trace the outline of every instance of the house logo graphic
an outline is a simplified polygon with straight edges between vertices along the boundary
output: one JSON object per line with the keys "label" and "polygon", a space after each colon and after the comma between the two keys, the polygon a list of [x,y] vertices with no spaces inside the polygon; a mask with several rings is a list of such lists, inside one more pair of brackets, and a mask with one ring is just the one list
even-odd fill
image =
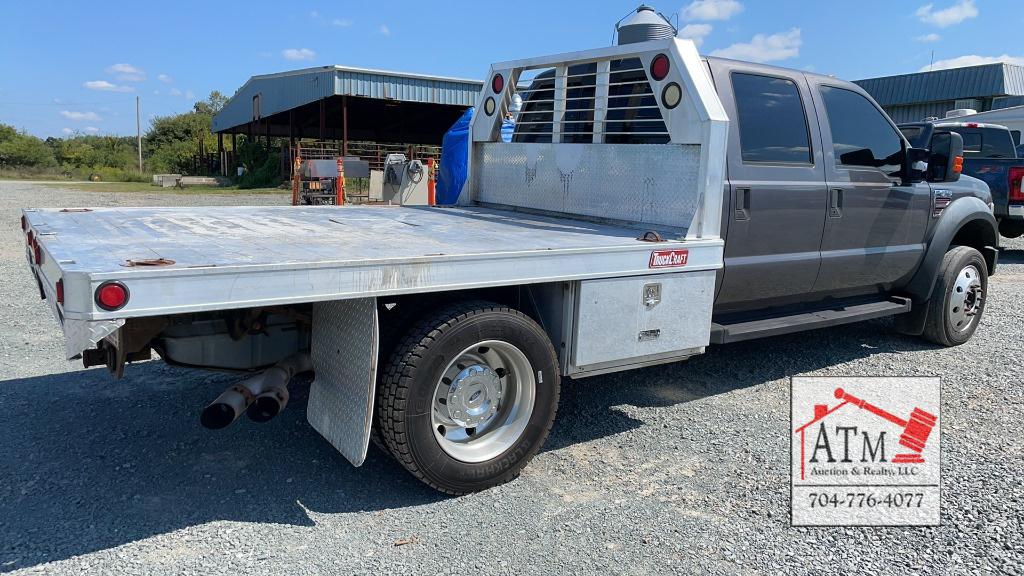
{"label": "house logo graphic", "polygon": [[834,378],[794,377],[791,382],[791,472],[792,518],[794,525],[933,525],[938,523],[939,501],[939,382],[937,378]]}

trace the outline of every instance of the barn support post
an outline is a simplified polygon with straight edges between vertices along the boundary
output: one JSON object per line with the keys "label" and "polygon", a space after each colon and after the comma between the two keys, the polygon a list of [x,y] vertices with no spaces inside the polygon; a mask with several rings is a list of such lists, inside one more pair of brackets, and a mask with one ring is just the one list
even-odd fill
{"label": "barn support post", "polygon": [[342,156],[348,156],[348,100],[347,95],[343,95],[342,98]]}
{"label": "barn support post", "polygon": [[228,175],[234,177],[237,173],[238,157],[237,138],[237,134],[232,131],[231,138],[231,143],[232,149],[231,154],[232,160],[231,173]]}
{"label": "barn support post", "polygon": [[225,155],[224,150],[223,133],[218,132],[217,136],[218,154],[218,169],[221,176],[226,176]]}
{"label": "barn support post", "polygon": [[319,100],[319,139],[322,141],[326,140],[326,103],[324,99]]}

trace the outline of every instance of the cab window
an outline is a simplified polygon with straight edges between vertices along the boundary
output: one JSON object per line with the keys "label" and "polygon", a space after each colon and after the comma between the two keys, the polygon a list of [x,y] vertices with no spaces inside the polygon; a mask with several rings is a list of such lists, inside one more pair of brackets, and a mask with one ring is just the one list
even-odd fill
{"label": "cab window", "polygon": [[889,176],[898,176],[902,165],[903,140],[886,118],[868,99],[856,92],[845,89],[827,86],[821,86],[820,92],[825,105],[828,121],[831,131],[833,147],[837,165],[849,167],[867,167],[876,168]]}
{"label": "cab window", "polygon": [[806,117],[804,109],[796,84],[788,79],[743,73],[732,73],[732,80],[737,109],[742,158],[744,162],[795,163],[805,164],[812,163]]}

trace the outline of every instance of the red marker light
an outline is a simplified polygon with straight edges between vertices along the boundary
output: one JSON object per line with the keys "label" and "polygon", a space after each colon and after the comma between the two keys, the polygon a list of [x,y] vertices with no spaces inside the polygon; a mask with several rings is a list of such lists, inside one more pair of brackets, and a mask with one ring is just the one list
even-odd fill
{"label": "red marker light", "polygon": [[59,304],[62,305],[64,304],[64,285],[62,279],[58,279],[55,286],[56,294],[56,299]]}
{"label": "red marker light", "polygon": [[115,311],[125,306],[129,298],[128,288],[119,282],[113,281],[102,283],[95,292],[95,303],[102,309],[108,311]]}
{"label": "red marker light", "polygon": [[40,245],[37,241],[33,241],[33,252],[35,263],[38,265],[42,265],[43,261],[43,253]]}
{"label": "red marker light", "polygon": [[28,230],[28,226],[27,219],[24,215],[22,215],[20,220],[21,222],[21,226],[23,231],[27,231]]}
{"label": "red marker light", "polygon": [[33,245],[34,239],[34,235],[33,231],[29,230],[27,233],[26,240],[27,245],[31,247]]}
{"label": "red marker light", "polygon": [[650,72],[655,81],[661,81],[668,75],[670,68],[670,62],[668,58],[665,54],[659,54],[651,61]]}
{"label": "red marker light", "polygon": [[968,123],[967,122],[966,127],[971,128],[978,128],[979,124],[977,123]]}
{"label": "red marker light", "polygon": [[496,74],[492,79],[492,89],[495,94],[500,94],[504,87],[504,80],[502,74]]}

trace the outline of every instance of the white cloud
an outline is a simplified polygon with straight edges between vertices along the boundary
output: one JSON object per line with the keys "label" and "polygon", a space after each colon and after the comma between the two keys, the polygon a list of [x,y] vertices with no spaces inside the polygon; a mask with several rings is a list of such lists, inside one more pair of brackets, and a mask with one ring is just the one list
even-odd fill
{"label": "white cloud", "polygon": [[313,10],[309,12],[311,18],[318,19],[320,16],[319,12],[315,10]]}
{"label": "white cloud", "polygon": [[64,134],[69,135],[74,133],[75,132],[71,129],[66,127],[64,128],[62,128],[61,131]]}
{"label": "white cloud", "polygon": [[184,96],[185,98],[190,100],[194,100],[194,93],[190,90],[189,90],[185,92]]}
{"label": "white cloud", "polygon": [[1004,55],[992,57],[976,55],[966,55],[953,58],[936,61],[933,65],[921,67],[920,71],[938,70],[997,63],[1006,63],[1020,65],[1024,65],[1024,56],[1012,56],[1005,54]]}
{"label": "white cloud", "polygon": [[107,73],[116,76],[118,80],[128,82],[142,82],[146,78],[145,73],[142,69],[127,63],[118,63],[112,65],[106,69]]}
{"label": "white cloud", "polygon": [[941,40],[941,36],[935,32],[915,37],[915,40],[922,43],[933,43]]}
{"label": "white cloud", "polygon": [[692,39],[698,47],[703,43],[705,37],[709,35],[713,28],[711,24],[688,24],[678,31],[677,37]]}
{"label": "white cloud", "polygon": [[738,0],[695,0],[682,9],[683,18],[687,20],[727,20],[743,10],[743,6]]}
{"label": "white cloud", "polygon": [[334,18],[331,23],[333,26],[340,27],[350,27],[353,25],[353,21],[349,19],[341,18]]}
{"label": "white cloud", "polygon": [[166,74],[160,74],[156,77],[160,82],[168,84],[172,82],[173,82],[173,78]]}
{"label": "white cloud", "polygon": [[943,28],[960,23],[968,19],[976,18],[979,13],[977,8],[974,3],[974,0],[957,0],[954,4],[946,8],[939,10],[933,10],[935,4],[928,4],[920,7],[915,14],[920,21]]}
{"label": "white cloud", "polygon": [[798,56],[800,46],[802,45],[801,32],[800,28],[793,28],[788,31],[769,35],[757,34],[747,43],[737,43],[722,49],[715,50],[711,54],[715,56],[755,62],[766,62],[783,60]]}
{"label": "white cloud", "polygon": [[133,92],[134,88],[129,86],[117,85],[111,83],[105,80],[95,80],[83,83],[83,86],[88,89],[93,90],[116,92]]}
{"label": "white cloud", "polygon": [[66,118],[77,121],[89,121],[98,122],[103,119],[96,113],[91,111],[84,112],[63,110],[59,113]]}
{"label": "white cloud", "polygon": [[282,51],[282,55],[285,59],[294,61],[309,60],[313,60],[316,56],[316,52],[307,48],[290,48]]}
{"label": "white cloud", "polygon": [[391,36],[391,32],[387,25],[381,24],[379,28],[379,33],[384,36]]}
{"label": "white cloud", "polygon": [[154,90],[153,93],[155,95],[160,95],[160,91],[158,90]]}
{"label": "white cloud", "polygon": [[84,128],[84,131],[88,133],[95,133],[99,132],[99,128],[91,126],[89,126]]}
{"label": "white cloud", "polygon": [[170,97],[171,96],[181,96],[182,92],[178,89],[176,88],[172,88],[169,92]]}

